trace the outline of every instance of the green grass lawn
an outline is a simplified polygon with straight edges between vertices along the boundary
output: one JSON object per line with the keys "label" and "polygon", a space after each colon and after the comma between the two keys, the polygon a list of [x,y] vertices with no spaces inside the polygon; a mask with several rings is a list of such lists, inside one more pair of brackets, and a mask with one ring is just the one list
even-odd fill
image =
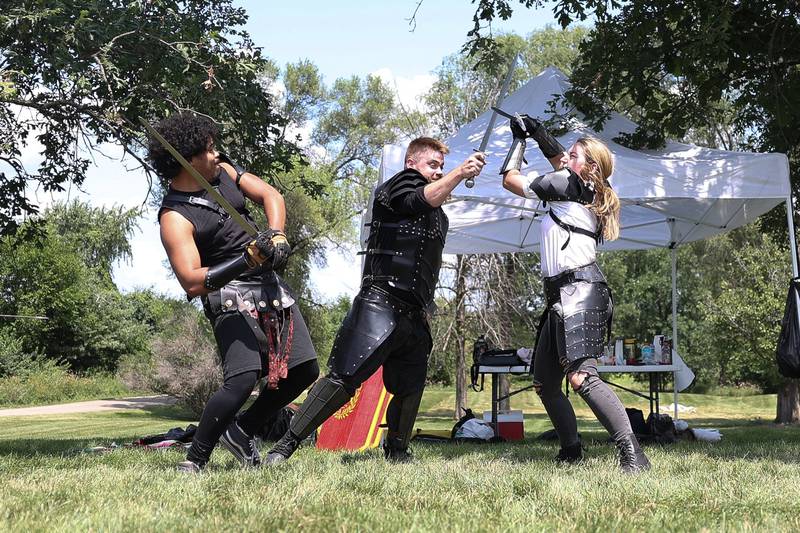
{"label": "green grass lawn", "polygon": [[[512,407],[525,409],[525,442],[487,445],[415,444],[416,462],[406,465],[386,465],[377,450],[361,453],[332,453],[304,447],[282,468],[242,471],[225,450],[218,450],[204,475],[190,476],[173,471],[184,453],[174,450],[156,452],[125,448],[104,454],[83,453],[89,446],[129,442],[135,438],[192,422],[176,408],[77,415],[0,418],[0,530],[137,531],[189,530],[330,531],[386,531],[657,530],[680,531],[717,530],[800,531],[800,428],[773,425],[775,396],[728,397],[681,395],[680,403],[698,408],[687,418],[693,427],[717,427],[725,435],[720,443],[683,442],[663,447],[647,447],[654,469],[637,477],[618,474],[612,448],[582,401],[573,396],[583,436],[588,442],[587,460],[580,466],[557,467],[550,461],[557,451],[555,443],[534,440],[536,435],[550,427],[533,392],[513,397]],[[433,387],[426,392],[417,426],[426,429],[451,428],[452,391]],[[489,392],[470,394],[469,403],[478,412],[488,407]],[[625,394],[625,404],[646,407]]]}

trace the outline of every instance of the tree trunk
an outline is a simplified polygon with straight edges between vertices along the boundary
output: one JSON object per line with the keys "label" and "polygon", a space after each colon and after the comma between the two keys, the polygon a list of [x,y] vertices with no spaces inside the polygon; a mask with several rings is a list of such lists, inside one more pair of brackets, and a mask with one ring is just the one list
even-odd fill
{"label": "tree trunk", "polygon": [[456,353],[456,376],[455,380],[456,390],[454,412],[453,418],[457,420],[464,414],[463,409],[466,408],[467,398],[466,355],[466,334],[465,313],[466,291],[466,269],[467,259],[459,253],[456,257],[456,278],[455,333],[457,346]]}
{"label": "tree trunk", "polygon": [[787,380],[779,391],[777,398],[777,410],[776,423],[796,423],[800,422],[800,381],[796,380]]}
{"label": "tree trunk", "polygon": [[495,377],[499,377],[499,395],[502,399],[502,397],[506,397],[506,398],[500,401],[497,408],[501,411],[506,411],[510,410],[510,398],[507,397],[509,393],[510,391],[510,380],[508,374],[500,374]]}
{"label": "tree trunk", "polygon": [[[504,290],[502,310],[503,322],[503,326],[501,330],[503,338],[502,348],[512,348],[513,334],[510,327],[513,322],[514,311],[511,303],[512,299],[513,284],[509,282],[515,279],[515,263],[512,255],[503,255],[505,275],[505,279],[502,285]],[[510,398],[507,397],[510,391],[510,377],[506,374],[496,376],[500,378],[499,383],[499,395],[506,398],[500,401],[498,409],[502,411],[506,411],[510,410]]]}

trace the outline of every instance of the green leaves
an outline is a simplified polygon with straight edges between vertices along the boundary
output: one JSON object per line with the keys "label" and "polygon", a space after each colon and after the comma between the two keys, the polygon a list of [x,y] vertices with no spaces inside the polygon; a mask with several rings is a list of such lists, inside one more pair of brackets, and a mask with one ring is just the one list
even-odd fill
{"label": "green leaves", "polygon": [[501,56],[495,61],[489,61],[483,50],[472,56],[465,52],[446,57],[436,72],[437,79],[424,98],[430,111],[428,115],[429,124],[440,137],[450,136],[461,126],[473,119],[494,104],[511,60],[517,53],[521,56],[513,75],[509,93],[513,91],[548,66],[554,66],[569,74],[577,57],[579,45],[588,31],[579,27],[565,31],[549,28],[531,33],[526,39],[513,34],[499,36],[494,40],[497,52]]}
{"label": "green leaves", "polygon": [[[288,168],[299,152],[292,142],[278,137],[286,121],[273,106],[273,98],[257,80],[266,62],[241,26],[247,20],[243,9],[233,7],[231,0],[122,2],[111,0],[90,0],[42,2],[10,0],[0,15],[0,58],[0,116],[3,120],[0,138],[4,165],[0,167],[0,234],[13,234],[18,215],[36,213],[36,208],[21,194],[26,185],[42,184],[46,190],[58,190],[69,182],[81,183],[88,163],[86,154],[76,149],[78,142],[93,147],[95,143],[114,142],[122,145],[128,155],[145,165],[139,142],[143,139],[137,120],[141,115],[153,121],[179,109],[193,109],[213,117],[224,126],[226,144],[231,152],[246,154],[248,167],[261,175]],[[29,147],[24,132],[34,132],[42,146],[40,163],[31,165],[19,155]]]}
{"label": "green leaves", "polygon": [[[678,254],[678,348],[680,354],[697,375],[700,389],[722,385],[754,385],[767,392],[774,392],[781,382],[774,363],[774,352],[786,295],[786,282],[790,276],[790,256],[785,247],[780,246],[755,223],[724,235],[682,247]],[[671,336],[671,321],[670,251],[666,250],[602,253],[600,260],[614,293],[615,309],[613,336],[636,338],[641,341],[652,341],[652,334],[661,333]]]}
{"label": "green leaves", "polygon": [[134,306],[128,304],[111,281],[111,266],[114,261],[130,254],[129,236],[138,215],[137,210],[111,209],[92,209],[87,204],[75,203],[68,205],[58,205],[46,213],[38,238],[0,237],[0,314],[47,316],[47,321],[23,319],[3,323],[4,331],[20,340],[14,351],[23,356],[38,354],[56,361],[69,363],[72,368],[80,370],[93,369],[114,370],[121,355],[147,352],[148,323],[138,320]]}

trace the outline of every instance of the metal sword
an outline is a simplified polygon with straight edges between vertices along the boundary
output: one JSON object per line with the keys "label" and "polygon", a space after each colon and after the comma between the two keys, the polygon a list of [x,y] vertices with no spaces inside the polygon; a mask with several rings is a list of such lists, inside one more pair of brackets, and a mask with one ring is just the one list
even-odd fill
{"label": "metal sword", "polygon": [[500,115],[506,118],[511,119],[518,118],[518,114],[516,116],[504,111],[498,107],[494,106],[490,107],[495,113]]}
{"label": "metal sword", "polygon": [[[497,98],[495,105],[492,108],[493,112],[490,118],[489,123],[483,137],[477,152],[484,152],[487,146],[493,130],[497,116],[496,107],[500,106],[504,100],[508,90],[515,67],[520,54],[516,54],[510,64],[507,74]],[[475,183],[474,177],[470,177],[465,182],[466,188],[473,188]]]}
{"label": "metal sword", "polygon": [[162,136],[143,118],[139,117],[140,122],[151,136],[157,140],[208,193],[232,218],[246,233],[253,237],[258,236],[258,231],[249,223],[244,218],[201,174]]}

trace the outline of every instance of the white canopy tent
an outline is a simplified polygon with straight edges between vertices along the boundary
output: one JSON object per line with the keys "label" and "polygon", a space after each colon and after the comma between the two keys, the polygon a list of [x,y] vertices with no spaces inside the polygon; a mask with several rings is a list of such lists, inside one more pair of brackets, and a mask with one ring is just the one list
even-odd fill
{"label": "white canopy tent", "polygon": [[[635,151],[616,143],[612,139],[623,132],[634,132],[636,124],[614,112],[601,131],[597,133],[581,122],[558,140],[567,148],[580,136],[590,135],[603,139],[615,156],[615,169],[610,181],[621,200],[621,235],[618,240],[604,243],[600,250],[672,248],[673,340],[677,348],[676,246],[711,237],[746,224],[785,201],[793,251],[795,247],[791,205],[788,159],[784,154],[730,152],[671,142],[663,149]],[[453,191],[452,200],[443,206],[451,222],[444,253],[463,254],[539,251],[540,219],[545,210],[538,201],[518,197],[503,189],[498,171],[513,140],[507,121],[500,116],[493,129],[487,149],[487,163],[474,188],[468,190],[463,183]],[[565,75],[555,68],[549,68],[506,97],[502,105],[503,110],[545,118],[550,100],[568,90],[570,85]],[[492,111],[488,110],[445,141],[450,149],[445,170],[463,161],[478,147],[491,119]],[[387,145],[383,150],[379,180],[387,179],[403,168],[405,146]],[[529,141],[525,171],[547,172],[552,169],[533,141]],[[798,276],[797,254],[792,254],[793,273]]]}

